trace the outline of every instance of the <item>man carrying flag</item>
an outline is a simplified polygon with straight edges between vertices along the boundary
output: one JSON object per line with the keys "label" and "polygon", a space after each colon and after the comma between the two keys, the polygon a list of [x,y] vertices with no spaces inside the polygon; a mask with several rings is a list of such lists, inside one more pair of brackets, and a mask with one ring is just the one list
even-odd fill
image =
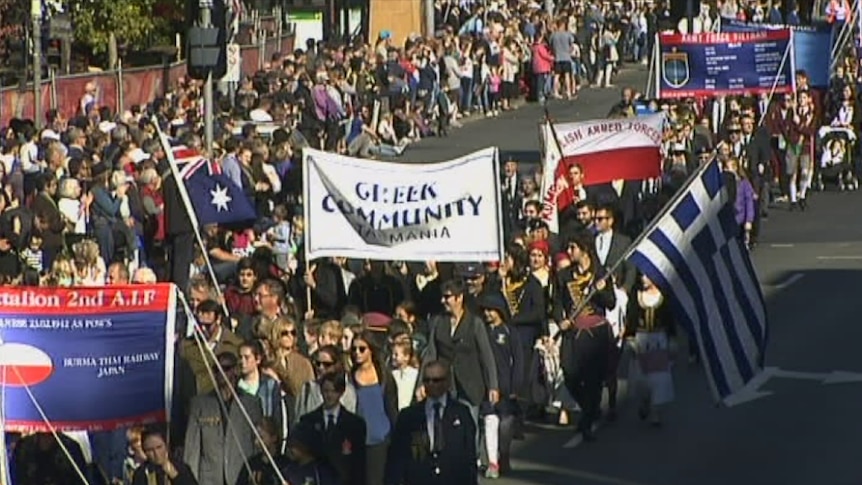
{"label": "man carrying flag", "polygon": [[[170,279],[183,291],[187,286],[196,243],[204,250],[202,236],[200,230],[202,225],[213,224],[234,224],[256,220],[256,213],[252,203],[239,187],[222,172],[218,164],[201,156],[201,138],[193,134],[185,139],[183,147],[172,148],[164,133],[158,130],[159,139],[168,159],[171,173],[165,178],[163,186],[166,218],[166,233],[170,258]],[[175,154],[181,154],[186,163],[180,169]],[[178,179],[184,183],[178,184]]]}

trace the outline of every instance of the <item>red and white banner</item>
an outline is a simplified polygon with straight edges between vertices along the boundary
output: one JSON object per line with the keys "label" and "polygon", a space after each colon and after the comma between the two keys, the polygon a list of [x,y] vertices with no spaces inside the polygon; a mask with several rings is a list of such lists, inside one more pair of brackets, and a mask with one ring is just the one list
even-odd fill
{"label": "red and white banner", "polygon": [[641,180],[659,177],[661,173],[661,159],[660,150],[664,117],[662,113],[634,118],[593,120],[584,122],[553,124],[546,123],[542,130],[545,153],[542,188],[543,208],[542,217],[548,224],[552,232],[558,232],[557,214],[575,201],[573,182],[570,178],[570,167],[577,165],[581,167],[583,176],[582,186],[596,185],[619,180]]}

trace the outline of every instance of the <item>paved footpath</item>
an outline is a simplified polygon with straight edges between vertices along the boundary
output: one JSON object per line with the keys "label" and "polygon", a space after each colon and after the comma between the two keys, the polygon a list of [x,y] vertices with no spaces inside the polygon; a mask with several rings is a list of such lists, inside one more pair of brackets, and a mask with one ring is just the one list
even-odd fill
{"label": "paved footpath", "polygon": [[[666,411],[664,428],[653,429],[639,422],[632,407],[625,408],[617,422],[600,429],[597,442],[564,449],[573,436],[572,428],[533,427],[524,441],[515,443],[512,475],[495,481],[501,485],[728,485],[862,485],[862,420],[859,416],[862,403],[862,193],[828,192],[812,196],[807,213],[789,213],[784,207],[773,210],[754,258],[767,299],[771,326],[767,365],[771,368],[758,391],[750,394],[748,401],[727,409],[714,406],[701,368],[680,364],[675,371],[677,401]],[[402,159],[413,162],[443,161],[489,146],[499,146],[503,158],[514,156],[526,162],[539,161],[538,126],[545,114],[541,105],[530,104],[494,119],[469,122],[446,138],[425,140],[407,150]],[[619,89],[586,89],[576,102],[552,101],[548,107],[554,120],[569,121],[603,117],[619,96]],[[647,73],[641,69],[623,72],[617,85],[644,89]]]}

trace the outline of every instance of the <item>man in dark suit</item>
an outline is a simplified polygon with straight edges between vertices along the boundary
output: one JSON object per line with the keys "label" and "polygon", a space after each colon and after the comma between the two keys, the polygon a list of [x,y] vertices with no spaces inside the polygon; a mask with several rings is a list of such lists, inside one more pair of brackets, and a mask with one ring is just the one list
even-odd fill
{"label": "man in dark suit", "polygon": [[522,189],[518,171],[518,162],[510,158],[504,165],[501,186],[502,191],[503,215],[504,230],[506,234],[511,234],[516,228],[521,217],[522,201]]}
{"label": "man in dark suit", "polygon": [[[53,174],[45,172],[38,176],[36,185],[38,192],[31,204],[31,209],[35,217],[35,226],[38,234],[42,235],[43,267],[49,269],[57,255],[61,253],[64,247],[64,234],[66,226],[64,218],[59,210],[55,197],[58,187],[58,181]],[[30,244],[27,240],[21,244]]]}
{"label": "man in dark suit", "polygon": [[340,404],[340,400],[346,389],[346,379],[343,373],[324,374],[319,381],[324,404],[300,418],[300,424],[308,424],[319,436],[323,445],[323,451],[329,463],[338,473],[339,480],[342,485],[364,485],[366,481],[366,456],[365,452],[366,434],[366,425],[363,419],[348,411]]}
{"label": "man in dark suit", "polygon": [[742,117],[741,125],[742,131],[741,135],[745,156],[746,167],[755,192],[756,204],[754,227],[752,234],[752,243],[757,237],[762,217],[768,217],[767,213],[770,193],[770,183],[772,179],[771,160],[772,152],[770,144],[770,136],[765,126],[756,126],[753,110],[749,109]]}
{"label": "man in dark suit", "polygon": [[[598,206],[595,212],[594,218],[597,230],[596,241],[597,254],[601,265],[608,269],[621,260],[632,241],[629,237],[615,230],[615,217],[613,207],[608,205]],[[623,289],[626,293],[630,293],[635,283],[636,275],[635,269],[626,259],[615,269],[614,276],[617,286]]]}
{"label": "man in dark suit", "polygon": [[425,366],[423,381],[427,398],[402,410],[391,437],[385,481],[385,485],[474,485],[478,483],[477,468],[476,427],[469,409],[448,394],[451,384],[448,362],[432,361]]}
{"label": "man in dark suit", "polygon": [[606,184],[597,185],[593,190],[594,197],[592,201],[596,206],[612,206],[616,208],[619,214],[619,229],[628,236],[633,237],[639,233],[639,218],[640,214],[639,207],[643,182],[639,181],[615,180]]}
{"label": "man in dark suit", "polygon": [[451,364],[454,380],[454,389],[457,394],[457,399],[469,405],[474,421],[478,421],[478,408],[485,400],[495,405],[499,399],[496,364],[488,335],[483,321],[465,307],[465,284],[459,280],[449,280],[441,286],[446,313],[431,321],[431,332],[425,358],[429,360],[441,360]]}

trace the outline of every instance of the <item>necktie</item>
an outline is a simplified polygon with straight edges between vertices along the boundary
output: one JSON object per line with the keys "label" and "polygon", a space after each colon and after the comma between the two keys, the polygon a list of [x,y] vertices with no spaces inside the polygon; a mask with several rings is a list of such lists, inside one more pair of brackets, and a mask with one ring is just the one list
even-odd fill
{"label": "necktie", "polygon": [[334,430],[335,426],[335,416],[332,414],[327,414],[326,427],[327,434],[331,434]]}
{"label": "necktie", "polygon": [[437,453],[443,450],[443,435],[441,413],[442,415],[442,404],[436,401],[433,405],[433,439],[432,451]]}

